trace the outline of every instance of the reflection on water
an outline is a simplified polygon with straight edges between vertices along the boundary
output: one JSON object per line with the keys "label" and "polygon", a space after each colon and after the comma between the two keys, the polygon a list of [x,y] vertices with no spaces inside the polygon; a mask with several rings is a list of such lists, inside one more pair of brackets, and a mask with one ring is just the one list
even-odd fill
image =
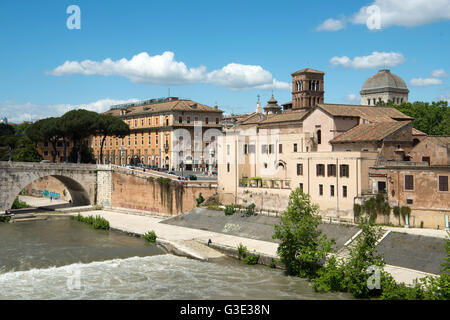
{"label": "reflection on water", "polygon": [[306,280],[284,276],[283,271],[275,270],[262,266],[248,266],[233,260],[207,263],[185,258],[164,254],[156,246],[145,243],[142,239],[127,236],[118,232],[96,231],[80,223],[66,219],[5,225],[0,225],[0,236],[1,246],[7,250],[7,254],[0,256],[0,262],[4,272],[0,274],[0,299],[349,299],[347,294],[320,294],[313,291]]}

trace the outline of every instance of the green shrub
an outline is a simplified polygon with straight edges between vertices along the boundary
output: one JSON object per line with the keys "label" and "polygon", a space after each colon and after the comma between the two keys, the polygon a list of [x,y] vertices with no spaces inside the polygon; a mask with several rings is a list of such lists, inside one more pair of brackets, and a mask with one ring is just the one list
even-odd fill
{"label": "green shrub", "polygon": [[410,215],[411,211],[411,208],[407,206],[403,206],[400,208],[400,212],[403,217],[407,216],[405,215]]}
{"label": "green shrub", "polygon": [[274,226],[275,230],[273,237],[282,241],[276,250],[289,275],[312,278],[316,276],[316,273],[321,267],[325,258],[330,251],[334,240],[328,241],[326,237],[318,228],[321,223],[321,218],[319,215],[319,209],[316,204],[312,204],[309,195],[303,193],[299,188],[290,193],[288,206],[280,218],[280,224]]}
{"label": "green shrub", "polygon": [[78,215],[74,219],[80,222],[83,222],[91,226],[95,229],[103,229],[107,230],[111,227],[110,226],[108,221],[102,217],[98,215],[94,218],[92,215],[85,217],[83,217],[79,212]]}
{"label": "green shrub", "polygon": [[422,220],[420,223],[420,228],[424,228],[424,223]]}
{"label": "green shrub", "polygon": [[334,291],[332,292],[346,291],[345,282],[345,268],[344,264],[338,262],[335,256],[330,257],[326,266],[318,271],[318,275],[314,280],[313,288],[317,291]]}
{"label": "green shrub", "polygon": [[356,202],[353,207],[354,215],[354,216],[356,220],[360,217],[362,210],[362,206],[360,204],[356,204]]}
{"label": "green shrub", "polygon": [[247,207],[246,212],[247,216],[248,214],[249,216],[254,214],[255,213],[255,209],[256,205],[254,203],[252,204],[251,204]]}
{"label": "green shrub", "polygon": [[248,255],[244,258],[244,262],[249,265],[254,265],[258,264],[259,259],[259,255],[255,255],[251,254],[252,255]]}
{"label": "green shrub", "polygon": [[226,205],[224,211],[225,215],[232,215],[235,213],[235,209],[236,210],[234,205]]}
{"label": "green shrub", "polygon": [[156,239],[157,237],[154,231],[152,231],[154,230],[150,231],[143,235],[143,238],[149,242],[154,243],[156,242]]}
{"label": "green shrub", "polygon": [[270,265],[270,269],[271,268],[275,269],[276,267],[275,261],[272,257],[269,267]]}
{"label": "green shrub", "polygon": [[197,204],[197,207],[201,207],[199,206],[205,201],[204,197],[203,197],[201,192],[200,191],[199,196],[196,200]]}
{"label": "green shrub", "polygon": [[22,201],[20,201],[18,197],[16,197],[12,205],[11,209],[16,209],[29,208],[28,204],[26,202]]}
{"label": "green shrub", "polygon": [[0,222],[7,223],[10,221],[10,217],[8,216],[0,215]]}
{"label": "green shrub", "polygon": [[248,253],[248,251],[246,247],[241,243],[240,243],[237,248],[238,252],[238,259],[244,258],[245,259],[247,257]]}

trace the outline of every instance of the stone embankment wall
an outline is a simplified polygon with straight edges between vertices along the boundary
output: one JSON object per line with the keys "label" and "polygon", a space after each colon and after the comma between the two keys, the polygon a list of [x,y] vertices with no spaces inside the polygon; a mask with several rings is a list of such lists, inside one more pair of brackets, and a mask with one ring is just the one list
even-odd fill
{"label": "stone embankment wall", "polygon": [[196,208],[196,200],[201,192],[205,200],[209,197],[217,194],[217,184],[208,182],[187,183],[151,175],[133,170],[114,170],[112,173],[111,207],[116,208],[134,209],[137,210],[146,211],[150,213],[176,215]]}

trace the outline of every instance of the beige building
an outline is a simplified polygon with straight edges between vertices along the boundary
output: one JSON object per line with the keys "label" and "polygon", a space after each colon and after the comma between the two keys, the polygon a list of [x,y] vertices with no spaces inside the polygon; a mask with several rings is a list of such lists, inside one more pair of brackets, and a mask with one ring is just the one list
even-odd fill
{"label": "beige building", "polygon": [[[162,168],[178,170],[215,170],[217,164],[216,151],[217,136],[221,134],[222,122],[222,112],[217,106],[211,107],[193,101],[171,97],[163,99],[157,99],[112,107],[106,114],[111,114],[121,118],[128,124],[131,130],[131,134],[123,138],[113,137],[107,137],[103,151],[104,163],[120,164],[141,163],[157,168]],[[98,162],[100,157],[100,144],[102,137],[94,136],[90,142]]]}
{"label": "beige building", "polygon": [[[410,161],[412,148],[423,139],[423,133],[412,128],[412,118],[391,107],[327,104],[323,103],[323,72],[305,69],[292,74],[293,80],[293,101],[279,107],[273,95],[264,109],[264,113],[256,112],[239,121],[232,127],[225,130],[225,136],[220,137],[218,145],[219,155],[219,192],[223,202],[244,204],[255,203],[257,207],[266,210],[282,211],[287,207],[290,191],[299,187],[311,196],[312,201],[319,204],[321,213],[326,217],[337,217],[353,220],[353,205],[362,201],[366,196],[374,193],[373,182],[369,176],[371,168],[383,165],[390,161]],[[379,184],[379,192],[386,192],[387,185]]]}

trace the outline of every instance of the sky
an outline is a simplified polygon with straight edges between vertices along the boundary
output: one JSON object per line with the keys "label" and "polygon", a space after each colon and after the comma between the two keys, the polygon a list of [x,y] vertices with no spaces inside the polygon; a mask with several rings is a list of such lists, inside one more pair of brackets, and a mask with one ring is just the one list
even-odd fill
{"label": "sky", "polygon": [[51,116],[59,116],[70,110],[83,108],[100,112],[108,110],[111,105],[156,98],[171,96],[189,99],[211,106],[216,104],[226,113],[254,112],[259,94],[264,107],[272,92],[280,105],[291,100],[291,73],[307,67],[325,72],[325,103],[359,104],[361,87],[366,79],[385,67],[404,79],[410,90],[409,101],[425,101],[450,100],[450,0],[416,0],[320,1],[210,0],[172,1],[134,0],[123,1],[83,0],[42,0],[38,1],[2,0],[0,6],[0,117],[7,116],[10,122],[32,121]]}

